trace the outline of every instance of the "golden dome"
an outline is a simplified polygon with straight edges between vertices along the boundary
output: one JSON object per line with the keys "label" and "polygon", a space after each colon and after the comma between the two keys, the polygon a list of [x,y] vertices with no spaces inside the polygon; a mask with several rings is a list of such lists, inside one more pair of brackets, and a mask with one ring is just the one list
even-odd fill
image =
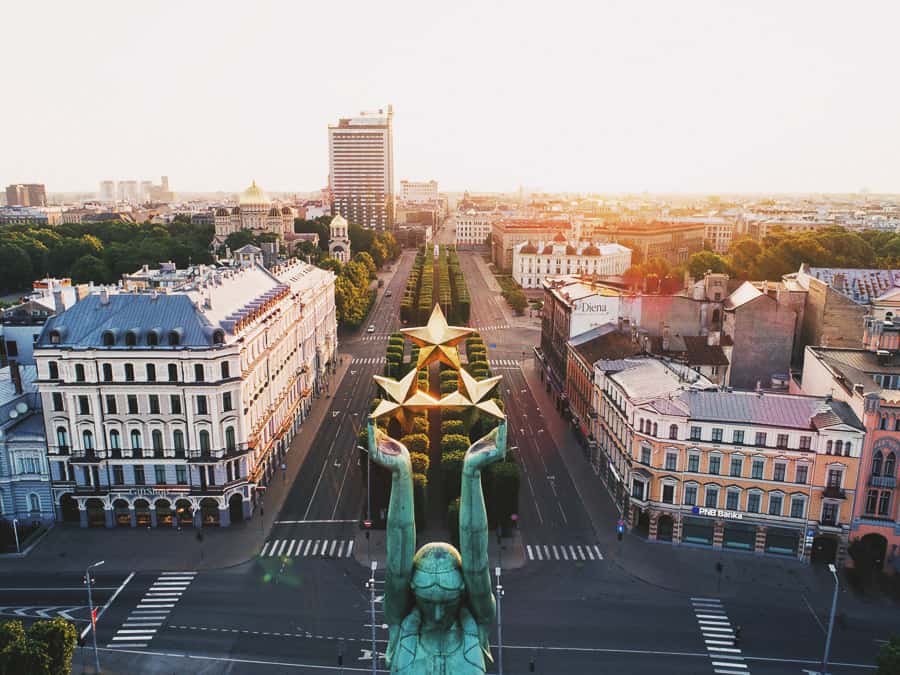
{"label": "golden dome", "polygon": [[243,205],[246,204],[269,204],[270,200],[263,190],[259,187],[257,185],[254,180],[248,188],[242,192],[239,199],[239,203]]}

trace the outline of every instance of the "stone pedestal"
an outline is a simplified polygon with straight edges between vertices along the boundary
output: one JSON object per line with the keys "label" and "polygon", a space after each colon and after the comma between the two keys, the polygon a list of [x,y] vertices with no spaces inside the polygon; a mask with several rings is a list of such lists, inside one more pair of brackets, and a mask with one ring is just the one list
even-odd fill
{"label": "stone pedestal", "polygon": [[229,527],[231,523],[230,522],[230,512],[228,508],[219,508],[219,523],[220,527]]}
{"label": "stone pedestal", "polygon": [[129,511],[130,527],[134,528],[137,526],[136,522],[136,518],[135,511],[133,507],[129,507]]}
{"label": "stone pedestal", "polygon": [[110,509],[104,509],[105,527],[108,528],[115,528],[115,517],[114,510]]}
{"label": "stone pedestal", "polygon": [[86,509],[80,509],[79,512],[80,527],[84,528],[88,528],[88,518]]}
{"label": "stone pedestal", "polygon": [[151,508],[150,513],[150,521],[151,527],[156,528],[158,524],[157,519],[156,509],[155,508]]}

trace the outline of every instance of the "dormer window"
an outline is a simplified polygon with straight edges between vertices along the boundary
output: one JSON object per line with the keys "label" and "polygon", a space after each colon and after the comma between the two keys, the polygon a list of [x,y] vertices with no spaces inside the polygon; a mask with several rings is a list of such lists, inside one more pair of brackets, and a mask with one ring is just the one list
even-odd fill
{"label": "dormer window", "polygon": [[129,330],[125,336],[125,345],[131,347],[136,346],[137,342],[137,335],[135,331]]}
{"label": "dormer window", "polygon": [[49,335],[51,344],[60,344],[61,338],[59,331],[55,330],[52,330]]}
{"label": "dormer window", "polygon": [[111,330],[107,330],[103,332],[102,338],[103,346],[111,347],[115,345],[115,335]]}
{"label": "dormer window", "polygon": [[147,335],[146,340],[148,346],[158,346],[159,342],[159,337],[158,332],[154,330],[155,331],[150,331]]}
{"label": "dormer window", "polygon": [[222,345],[225,341],[225,334],[223,329],[217,329],[213,332],[212,337],[213,343],[217,345]]}
{"label": "dormer window", "polygon": [[168,334],[168,344],[171,346],[176,346],[180,345],[181,336],[179,330],[171,330]]}

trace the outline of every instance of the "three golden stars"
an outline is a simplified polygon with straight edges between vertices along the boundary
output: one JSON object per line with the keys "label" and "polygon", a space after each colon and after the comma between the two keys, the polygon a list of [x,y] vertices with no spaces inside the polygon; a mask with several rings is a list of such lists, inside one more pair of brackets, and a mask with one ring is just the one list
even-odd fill
{"label": "three golden stars", "polygon": [[[420,348],[416,367],[399,380],[382,376],[374,376],[375,381],[384,391],[386,396],[370,415],[374,419],[395,415],[405,431],[411,427],[413,413],[435,407],[460,408],[467,410],[472,414],[482,412],[503,420],[505,415],[489,394],[502,378],[498,376],[479,381],[461,367],[457,346],[464,338],[474,332],[471,328],[449,326],[440,306],[436,304],[426,327],[401,330]],[[429,393],[418,389],[417,380],[419,369],[436,361],[444,363],[458,372],[459,389],[437,399]]]}

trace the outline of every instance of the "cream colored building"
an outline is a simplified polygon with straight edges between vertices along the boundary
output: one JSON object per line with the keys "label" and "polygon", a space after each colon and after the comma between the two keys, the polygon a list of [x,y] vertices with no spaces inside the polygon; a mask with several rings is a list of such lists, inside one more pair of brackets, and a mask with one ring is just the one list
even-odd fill
{"label": "cream colored building", "polygon": [[250,230],[257,234],[265,232],[276,234],[280,239],[289,238],[293,233],[294,211],[291,207],[275,205],[262,189],[254,182],[240,194],[238,207],[220,207],[215,212],[215,238],[213,242],[214,246],[221,246],[230,234],[243,230]]}
{"label": "cream colored building", "polygon": [[631,250],[619,244],[599,244],[583,241],[571,243],[560,236],[552,242],[526,242],[516,245],[513,250],[513,279],[524,288],[540,288],[545,277],[578,274],[609,276],[623,274],[631,265]]}

